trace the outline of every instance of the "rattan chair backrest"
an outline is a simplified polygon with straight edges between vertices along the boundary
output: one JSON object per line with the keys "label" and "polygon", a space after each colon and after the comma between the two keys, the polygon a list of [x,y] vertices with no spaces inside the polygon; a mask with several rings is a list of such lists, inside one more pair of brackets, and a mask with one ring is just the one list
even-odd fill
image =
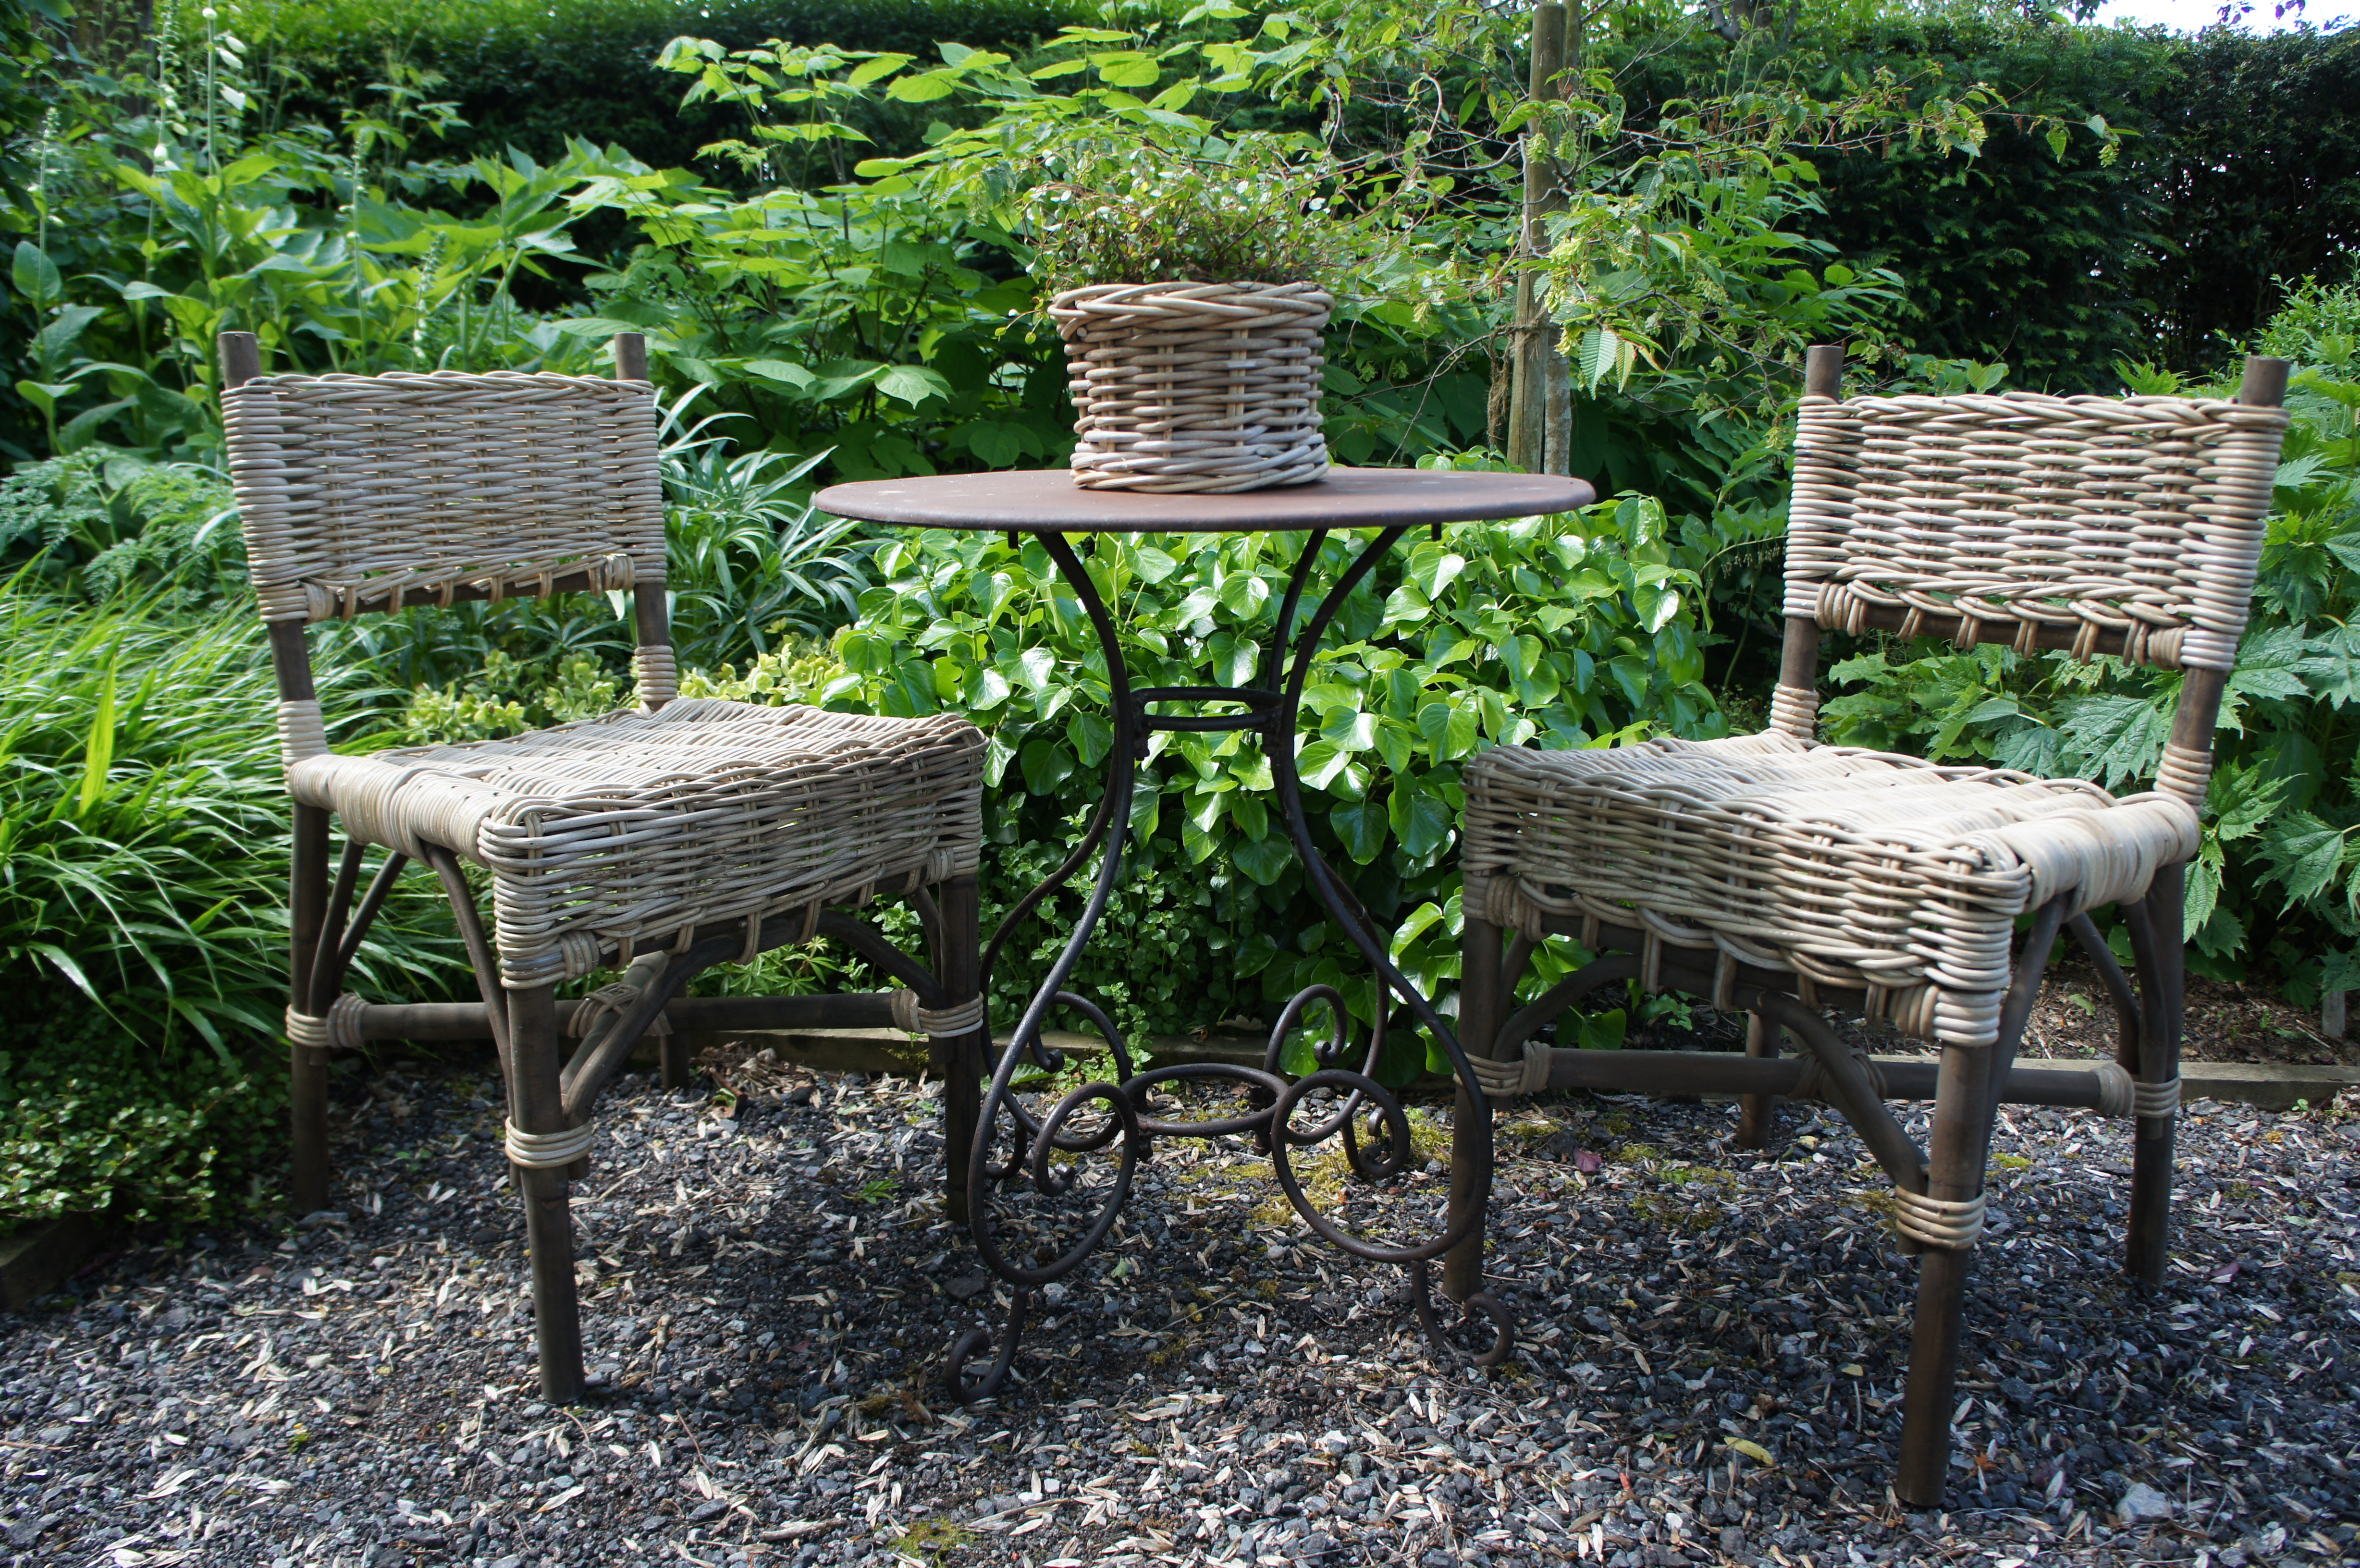
{"label": "rattan chair backrest", "polygon": [[1907,635],[1940,629],[1962,644],[2004,640],[2025,650],[2062,646],[2170,668],[2232,669],[2247,613],[2286,416],[2281,408],[2214,399],[2150,397],[2111,398],[2013,393],[1944,397],[1806,397],[1801,406],[1787,544],[1785,614],[1855,633],[1879,622]]}
{"label": "rattan chair backrest", "polygon": [[261,613],[265,620],[307,622],[464,597],[544,595],[557,588],[622,590],[663,581],[665,539],[653,390],[645,381],[537,374],[264,376],[225,388],[223,400],[231,470]]}

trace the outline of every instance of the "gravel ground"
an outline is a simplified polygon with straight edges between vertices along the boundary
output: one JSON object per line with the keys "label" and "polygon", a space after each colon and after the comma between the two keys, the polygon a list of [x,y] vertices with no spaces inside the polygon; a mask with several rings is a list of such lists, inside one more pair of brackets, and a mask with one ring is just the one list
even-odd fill
{"label": "gravel ground", "polygon": [[[2360,1105],[2281,1117],[2206,1105],[2183,1124],[2178,1259],[2158,1300],[2127,1289],[2115,1270],[2129,1160],[2127,1123],[2015,1108],[1999,1130],[1993,1221],[1972,1286],[1950,1512],[1904,1513],[1883,1480],[1897,1437],[1912,1278],[1881,1236],[1885,1185],[1840,1119],[1788,1107],[1773,1152],[1732,1151],[1732,1105],[1552,1095],[1503,1120],[1493,1284],[1524,1319],[1513,1363],[1492,1376],[1436,1367],[1412,1328],[1396,1270],[1349,1265],[1291,1220],[1246,1144],[1158,1146],[1116,1239],[1033,1327],[1014,1389],[965,1411],[940,1396],[940,1355],[992,1294],[929,1188],[939,1152],[931,1086],[723,1063],[733,1094],[625,1083],[607,1103],[591,1180],[576,1188],[594,1396],[569,1410],[536,1399],[521,1240],[482,1059],[410,1057],[339,1082],[340,1209],[290,1225],[118,1254],[30,1313],[0,1318],[0,1561],[104,1564],[693,1563],[1319,1564],[1738,1563],[2320,1563],[2350,1555],[2360,1512]],[[1433,1214],[1448,1181],[1436,1160],[1353,1214],[1380,1231]],[[1420,1111],[1419,1156],[1447,1151],[1447,1105]],[[1315,1191],[1335,1192],[1334,1161],[1308,1168]]]}

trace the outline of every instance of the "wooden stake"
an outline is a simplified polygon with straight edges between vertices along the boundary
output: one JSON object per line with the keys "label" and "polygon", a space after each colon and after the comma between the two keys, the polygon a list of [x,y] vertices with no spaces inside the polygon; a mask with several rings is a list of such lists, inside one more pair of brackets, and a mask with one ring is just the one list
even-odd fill
{"label": "wooden stake", "polygon": [[[1518,278],[1513,343],[1508,455],[1511,463],[1529,471],[1543,471],[1548,455],[1553,366],[1563,365],[1537,278],[1528,271]],[[1541,218],[1566,206],[1556,160],[1538,148],[1536,134],[1526,132],[1523,230],[1518,249],[1522,256],[1537,256],[1548,247]],[[1547,1],[1534,7],[1528,93],[1535,102],[1563,97],[1561,76],[1568,63],[1568,24],[1565,5]],[[1560,444],[1569,411],[1569,400],[1558,424]]]}

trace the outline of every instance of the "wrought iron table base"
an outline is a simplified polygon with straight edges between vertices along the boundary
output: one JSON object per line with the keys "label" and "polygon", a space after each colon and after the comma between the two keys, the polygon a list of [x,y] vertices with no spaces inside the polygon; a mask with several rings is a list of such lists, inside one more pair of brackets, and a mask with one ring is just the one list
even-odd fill
{"label": "wrought iron table base", "polygon": [[[984,1264],[1013,1290],[1000,1333],[972,1328],[952,1346],[945,1376],[951,1393],[963,1402],[991,1397],[1008,1378],[1039,1290],[1075,1272],[1105,1239],[1128,1199],[1138,1165],[1154,1138],[1251,1136],[1270,1155],[1276,1181],[1294,1210],[1317,1236],[1354,1258],[1406,1266],[1415,1316],[1440,1358],[1455,1356],[1432,1303],[1426,1265],[1477,1231],[1493,1176],[1490,1113],[1457,1040],[1430,1002],[1392,963],[1368,916],[1314,845],[1303,807],[1294,742],[1302,694],[1321,639],[1350,593],[1408,530],[1407,525],[1388,527],[1356,556],[1318,605],[1288,655],[1290,630],[1328,531],[1309,532],[1251,686],[1132,688],[1112,621],[1080,556],[1060,533],[1037,536],[1088,616],[1106,659],[1115,734],[1106,790],[1083,838],[1063,863],[1009,912],[983,951],[982,992],[989,996],[990,970],[1010,933],[1104,846],[1087,905],[1003,1050],[983,1098],[967,1176],[970,1231]],[[1286,827],[1314,892],[1381,980],[1381,1004],[1359,1069],[1342,1066],[1350,1047],[1343,999],[1330,986],[1314,985],[1291,997],[1275,1022],[1262,1069],[1199,1062],[1135,1073],[1126,1044],[1102,1009],[1065,988],[1120,882],[1134,770],[1155,730],[1251,733],[1262,737]],[[1374,1078],[1395,996],[1448,1054],[1463,1089],[1455,1161],[1473,1158],[1473,1171],[1457,1173],[1444,1234],[1415,1247],[1384,1247],[1349,1234],[1313,1206],[1292,1166],[1295,1152],[1340,1136],[1351,1171],[1369,1182],[1404,1174],[1412,1160],[1409,1121],[1401,1102]],[[1043,1196],[1063,1197],[1076,1178],[1052,1155],[1096,1153],[1120,1141],[1119,1163],[1105,1199],[1072,1247],[1047,1260],[1013,1258],[995,1233],[992,1199],[1002,1184],[1025,1180]],[[1117,1078],[1082,1084],[1037,1118],[1015,1096],[1012,1079],[1025,1057],[1054,1072],[1065,1062],[1041,1044],[1043,1022],[1054,1006],[1079,1010],[1109,1040]],[[1236,1083],[1249,1092],[1251,1108],[1244,1114],[1192,1122],[1157,1116],[1151,1092],[1162,1085],[1211,1081]],[[1320,1069],[1289,1084],[1279,1069],[1285,1040],[1311,1006],[1325,1002],[1335,1020],[1331,1039],[1314,1048]],[[1475,1364],[1497,1366],[1513,1348],[1513,1319],[1502,1302],[1477,1290],[1462,1304],[1489,1322],[1493,1342]],[[1340,1105],[1314,1125],[1295,1128],[1294,1114],[1321,1090]],[[1168,703],[1235,703],[1236,713],[1157,713]],[[967,1367],[998,1339],[989,1371],[970,1379]],[[1004,1120],[1016,1148],[1005,1160],[994,1160]],[[1103,1116],[1086,1131],[1077,1120],[1095,1105]]]}

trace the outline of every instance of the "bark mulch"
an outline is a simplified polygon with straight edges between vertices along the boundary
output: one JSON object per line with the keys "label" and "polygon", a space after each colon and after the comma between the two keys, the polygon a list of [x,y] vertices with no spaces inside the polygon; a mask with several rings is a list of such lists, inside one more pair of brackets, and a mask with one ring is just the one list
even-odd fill
{"label": "bark mulch", "polygon": [[[1491,1376],[1433,1364],[1401,1301],[1402,1276],[1308,1244],[1246,1143],[1157,1146],[1109,1247],[1036,1321],[1014,1389],[963,1411],[940,1394],[941,1353],[996,1293],[935,1197],[934,1089],[902,1080],[821,1079],[752,1059],[721,1065],[733,1094],[626,1083],[606,1106],[591,1179],[577,1187],[586,1335],[599,1386],[579,1408],[550,1409],[535,1396],[521,1235],[482,1060],[409,1056],[340,1083],[340,1208],[286,1225],[122,1253],[30,1312],[0,1319],[0,1562],[107,1564],[1535,1564],[2266,1563],[2342,1561],[2360,1522],[2360,1106],[2284,1116],[2202,1105],[2183,1124],[2176,1265],[2159,1295],[2127,1287],[2117,1269],[2130,1156],[2127,1123],[2015,1108],[2000,1127],[1991,1233],[1976,1255],[1950,1511],[1911,1515],[1887,1494],[1914,1276],[1884,1237],[1886,1186],[1838,1118],[1788,1106],[1772,1151],[1732,1150],[1733,1106],[1551,1095],[1504,1116],[1492,1274],[1524,1321],[1513,1363]],[[1372,1227],[1426,1223],[1444,1200],[1448,1105],[1419,1109],[1416,1172],[1351,1211]],[[1313,1190],[1335,1193],[1337,1171],[1311,1161]]]}

